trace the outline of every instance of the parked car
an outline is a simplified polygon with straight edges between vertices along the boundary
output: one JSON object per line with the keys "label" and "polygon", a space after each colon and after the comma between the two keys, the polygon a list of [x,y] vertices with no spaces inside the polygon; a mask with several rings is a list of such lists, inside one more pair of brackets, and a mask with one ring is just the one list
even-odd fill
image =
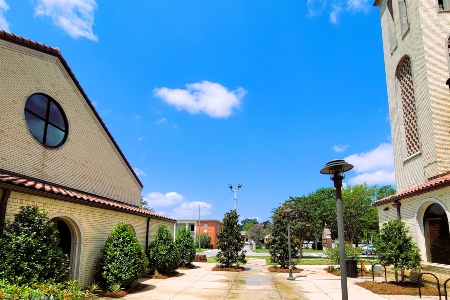
{"label": "parked car", "polygon": [[362,247],[362,249],[361,254],[364,255],[370,255],[375,254],[376,248],[373,247],[373,245],[369,245]]}

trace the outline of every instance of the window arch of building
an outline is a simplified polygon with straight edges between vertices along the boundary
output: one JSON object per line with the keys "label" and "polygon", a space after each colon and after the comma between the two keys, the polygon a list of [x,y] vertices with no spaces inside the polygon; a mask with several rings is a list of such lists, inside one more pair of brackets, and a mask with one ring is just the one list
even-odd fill
{"label": "window arch of building", "polygon": [[447,252],[450,248],[449,230],[450,226],[449,222],[450,218],[450,214],[446,205],[436,198],[425,198],[418,205],[417,212],[415,218],[415,222],[417,242],[419,248],[424,262],[446,264],[450,264],[450,260]]}
{"label": "window arch of building", "polygon": [[390,48],[391,52],[394,51],[397,46],[397,41],[395,25],[394,18],[392,2],[392,0],[388,0],[387,5],[387,9],[388,13],[387,15],[389,39]]}
{"label": "window arch of building", "polygon": [[418,127],[417,122],[417,113],[416,109],[414,87],[411,60],[409,56],[405,56],[399,62],[396,73],[396,88],[398,104],[400,132],[401,136],[403,153],[404,158],[410,157],[416,154],[420,153],[420,144]]}
{"label": "window arch of building", "polygon": [[124,224],[128,226],[132,231],[134,236],[137,237],[136,230],[134,226],[131,222],[124,222]]}
{"label": "window arch of building", "polygon": [[398,0],[398,4],[399,16],[401,32],[402,36],[404,36],[409,30],[409,23],[407,11],[407,6],[405,0]]}
{"label": "window arch of building", "polygon": [[69,255],[70,278],[74,280],[80,280],[80,272],[82,253],[83,237],[83,233],[82,228],[80,224],[76,218],[72,215],[68,213],[63,212],[59,212],[54,214],[49,217],[54,222],[56,227],[59,229],[60,239],[60,245],[64,252]]}

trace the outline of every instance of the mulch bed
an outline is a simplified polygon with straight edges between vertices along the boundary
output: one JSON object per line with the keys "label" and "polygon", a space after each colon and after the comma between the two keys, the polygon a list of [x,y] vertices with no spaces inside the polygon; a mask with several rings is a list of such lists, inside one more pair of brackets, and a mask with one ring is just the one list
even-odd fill
{"label": "mulch bed", "polygon": [[[409,295],[418,296],[419,292],[417,283],[409,282],[398,282],[400,283],[392,282],[378,282],[367,281],[363,282],[357,282],[356,284],[376,294],[387,295]],[[424,296],[439,296],[438,291],[434,286],[430,286],[426,285],[421,288],[421,294]],[[443,291],[441,291],[441,295],[445,295]]]}
{"label": "mulch bed", "polygon": [[143,278],[156,279],[167,279],[167,278],[175,276],[179,274],[180,273],[176,271],[172,273],[166,273],[162,274],[160,273],[153,275],[147,274],[143,276]]}
{"label": "mulch bed", "polygon": [[[268,268],[269,273],[270,272],[281,273],[289,273],[289,268],[283,268],[276,266],[272,266]],[[296,268],[294,269],[292,269],[292,273],[299,273],[304,270]]]}
{"label": "mulch bed", "polygon": [[[334,269],[336,270],[331,271],[327,268],[324,269],[324,270],[331,274],[335,275],[336,276],[340,276],[340,270],[338,269]],[[364,269],[362,277],[372,277],[372,273]],[[356,276],[361,277],[361,272],[359,268]],[[381,275],[377,273],[376,272],[374,277],[381,277]]]}
{"label": "mulch bed", "polygon": [[206,255],[201,255],[197,254],[194,259],[193,262],[207,262],[207,258]]}
{"label": "mulch bed", "polygon": [[198,267],[192,264],[187,265],[189,266],[182,266],[177,269],[185,270],[197,268]]}
{"label": "mulch bed", "polygon": [[216,265],[217,266],[213,267],[212,271],[223,271],[236,272],[240,272],[245,270],[245,268],[243,267],[223,267]]}
{"label": "mulch bed", "polygon": [[138,292],[144,289],[150,285],[146,284],[141,283],[133,287],[122,290],[116,292],[108,291],[110,290],[102,291],[95,291],[94,294],[99,295],[97,296],[103,297],[120,298],[132,293]]}

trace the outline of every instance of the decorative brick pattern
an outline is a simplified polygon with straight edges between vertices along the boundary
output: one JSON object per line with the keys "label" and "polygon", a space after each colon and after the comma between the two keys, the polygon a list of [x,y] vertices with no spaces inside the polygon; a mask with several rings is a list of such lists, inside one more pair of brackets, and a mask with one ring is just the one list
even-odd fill
{"label": "decorative brick pattern", "polygon": [[[0,39],[0,134],[2,149],[0,153],[0,169],[11,171],[44,181],[51,182],[89,193],[139,206],[140,201],[141,185],[114,143],[109,136],[101,123],[58,57]],[[69,126],[69,135],[66,142],[61,146],[55,149],[50,149],[43,146],[30,134],[24,119],[24,103],[29,96],[37,92],[44,93],[52,97],[61,105],[67,117]]]}
{"label": "decorative brick pattern", "polygon": [[[46,210],[49,216],[57,213],[64,212],[73,216],[81,226],[82,238],[81,260],[79,281],[82,286],[88,285],[93,282],[93,275],[95,263],[106,240],[109,234],[112,230],[119,222],[123,222],[132,226],[141,245],[145,250],[147,218],[130,214],[78,204],[65,202],[16,192],[12,192],[8,201],[6,215],[6,220],[13,220],[15,214],[19,212],[21,206],[28,206],[35,205]],[[174,222],[151,219],[150,223],[149,238],[149,242],[151,242],[158,226],[163,225],[172,230]]]}
{"label": "decorative brick pattern", "polygon": [[419,138],[417,124],[414,90],[411,68],[411,62],[408,56],[402,62],[397,75],[401,92],[401,99],[402,103],[404,124],[404,128],[406,139],[406,148],[407,158],[419,152],[420,150]]}

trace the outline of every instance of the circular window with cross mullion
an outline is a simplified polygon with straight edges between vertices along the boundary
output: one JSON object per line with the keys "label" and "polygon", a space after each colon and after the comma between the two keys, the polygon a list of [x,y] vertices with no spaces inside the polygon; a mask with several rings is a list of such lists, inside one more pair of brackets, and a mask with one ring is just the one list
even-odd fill
{"label": "circular window with cross mullion", "polygon": [[67,120],[62,109],[56,101],[47,95],[38,93],[30,96],[25,103],[25,118],[28,128],[33,136],[42,144],[49,147],[57,147],[61,145],[65,142],[67,136],[68,130]]}

